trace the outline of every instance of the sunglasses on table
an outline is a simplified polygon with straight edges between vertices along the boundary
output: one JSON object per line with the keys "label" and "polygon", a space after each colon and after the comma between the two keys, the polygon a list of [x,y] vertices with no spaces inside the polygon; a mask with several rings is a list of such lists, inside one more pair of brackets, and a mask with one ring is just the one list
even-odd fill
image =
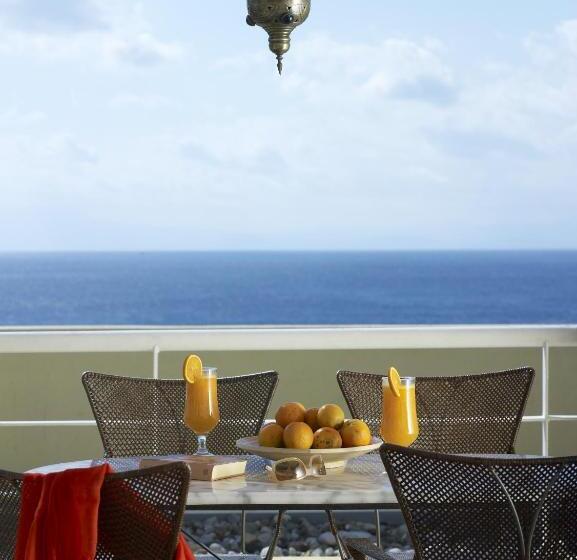
{"label": "sunglasses on table", "polygon": [[277,482],[294,481],[301,480],[310,476],[322,476],[326,475],[326,470],[323,459],[320,455],[315,455],[310,458],[307,466],[304,461],[299,458],[287,458],[273,462],[271,465],[266,467],[268,473],[271,478]]}

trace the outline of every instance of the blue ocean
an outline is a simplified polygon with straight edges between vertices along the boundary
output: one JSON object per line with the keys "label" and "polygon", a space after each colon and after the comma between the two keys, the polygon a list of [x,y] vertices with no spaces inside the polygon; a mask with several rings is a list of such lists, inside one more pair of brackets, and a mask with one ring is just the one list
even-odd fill
{"label": "blue ocean", "polygon": [[162,325],[313,324],[482,324],[577,323],[577,252],[196,252],[184,253],[98,253],[0,254],[0,324],[5,326],[28,325]]}

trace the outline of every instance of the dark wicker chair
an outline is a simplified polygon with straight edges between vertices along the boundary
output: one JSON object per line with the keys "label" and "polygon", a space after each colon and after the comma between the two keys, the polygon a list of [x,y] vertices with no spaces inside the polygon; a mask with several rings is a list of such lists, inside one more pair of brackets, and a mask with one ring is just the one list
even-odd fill
{"label": "dark wicker chair", "polygon": [[[420,435],[412,447],[445,453],[513,453],[514,444],[535,373],[531,367],[524,368],[492,373],[451,377],[417,377],[416,384],[417,413],[419,419]],[[382,375],[345,371],[339,371],[336,378],[353,417],[365,420],[374,435],[378,437],[382,411]]]}
{"label": "dark wicker chair", "polygon": [[[450,377],[417,377],[416,384],[417,413],[419,418],[420,436],[411,447],[446,453],[513,453],[514,444],[535,373],[532,368],[525,367],[518,369],[491,373]],[[339,371],[336,378],[353,417],[362,419],[367,422],[374,436],[379,437],[382,409],[382,375],[362,372]],[[355,542],[356,548],[373,547],[369,540]],[[380,543],[379,516],[377,511],[376,515],[377,533],[377,542]]]}
{"label": "dark wicker chair", "polygon": [[[197,447],[197,437],[183,422],[186,388],[184,380],[169,380],[145,379],[86,372],[81,378],[94,414],[102,440],[106,457],[183,454],[193,454]],[[208,435],[207,444],[210,451],[217,454],[241,454],[235,443],[237,439],[257,434],[264,420],[278,381],[278,374],[272,371],[263,373],[218,379],[218,396],[221,420],[217,427]]]}
{"label": "dark wicker chair", "polygon": [[[185,507],[190,474],[188,467],[182,463],[172,463],[153,468],[107,475],[102,488],[99,515],[99,539],[96,560],[123,560],[136,557],[140,560],[173,560],[174,553]],[[0,560],[13,560],[15,549],[23,479],[21,474],[0,471]]]}
{"label": "dark wicker chair", "polygon": [[[577,556],[577,457],[536,459],[463,457],[389,445],[381,447],[381,455],[412,537],[416,560],[453,560],[457,559],[526,560],[535,559],[574,560]],[[383,560],[400,557],[369,546],[364,541],[359,548],[354,541],[349,541],[349,548],[357,559],[367,556]]]}

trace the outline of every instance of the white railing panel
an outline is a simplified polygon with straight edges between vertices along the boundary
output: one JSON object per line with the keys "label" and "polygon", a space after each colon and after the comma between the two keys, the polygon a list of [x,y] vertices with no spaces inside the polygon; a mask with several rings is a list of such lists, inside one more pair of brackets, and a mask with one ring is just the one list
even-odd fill
{"label": "white railing panel", "polygon": [[[190,327],[61,327],[50,328],[26,327],[0,329],[0,354],[18,353],[27,354],[50,353],[151,352],[153,378],[159,378],[159,359],[161,351],[216,351],[253,350],[257,351],[276,350],[409,349],[419,350],[426,349],[541,348],[542,357],[542,408],[540,416],[525,416],[524,422],[542,424],[542,451],[545,456],[549,453],[549,426],[552,421],[577,421],[577,415],[556,415],[550,413],[550,348],[577,347],[577,325],[491,326],[452,325],[448,326],[334,326]],[[0,428],[27,427],[95,426],[95,421],[81,420],[24,421],[15,419],[0,422]]]}
{"label": "white railing panel", "polygon": [[27,328],[0,330],[0,353],[129,352],[149,352],[157,345],[161,351],[179,351],[193,348],[198,351],[241,350],[294,350],[375,349],[446,349],[469,348],[541,348],[546,340],[551,347],[577,347],[577,325],[559,326],[393,326],[251,327],[149,327],[106,327],[90,328],[86,327],[49,329]]}

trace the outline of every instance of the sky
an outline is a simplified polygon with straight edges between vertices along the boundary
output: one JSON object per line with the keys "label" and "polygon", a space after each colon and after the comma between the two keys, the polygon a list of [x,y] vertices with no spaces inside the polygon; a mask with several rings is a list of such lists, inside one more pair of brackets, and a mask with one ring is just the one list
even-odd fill
{"label": "sky", "polygon": [[577,249],[577,9],[574,0],[488,0],[472,3],[452,0],[393,2],[386,0],[313,0],[310,19],[294,32],[283,75],[279,78],[264,30],[245,25],[246,0],[207,2],[196,0],[0,0],[0,251],[165,250],[248,250]]}

